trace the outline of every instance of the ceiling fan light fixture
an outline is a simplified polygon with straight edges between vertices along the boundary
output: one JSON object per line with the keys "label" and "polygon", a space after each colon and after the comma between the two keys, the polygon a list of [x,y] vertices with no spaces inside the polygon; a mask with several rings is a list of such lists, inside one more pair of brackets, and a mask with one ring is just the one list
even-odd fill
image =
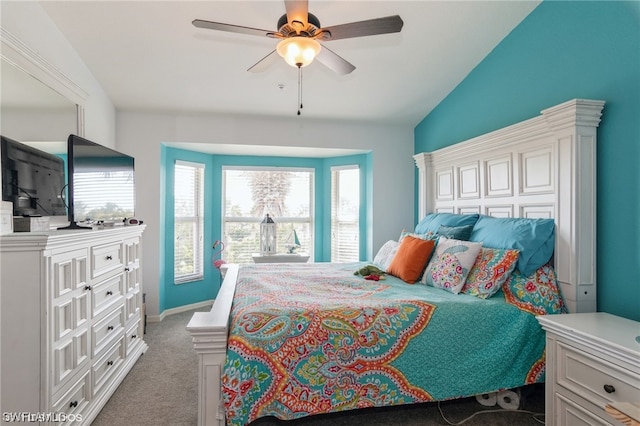
{"label": "ceiling fan light fixture", "polygon": [[300,36],[295,37],[289,37],[279,42],[276,49],[279,55],[290,65],[294,67],[304,67],[312,63],[314,59],[319,53],[321,49],[320,43],[311,38]]}

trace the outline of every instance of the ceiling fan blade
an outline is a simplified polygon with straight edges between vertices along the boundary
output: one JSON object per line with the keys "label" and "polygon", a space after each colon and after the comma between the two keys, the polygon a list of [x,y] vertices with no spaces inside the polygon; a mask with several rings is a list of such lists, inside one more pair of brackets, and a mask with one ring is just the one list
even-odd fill
{"label": "ceiling fan blade", "polygon": [[308,21],[308,0],[284,0],[285,5],[287,18],[288,23],[294,28],[297,27],[293,24],[294,20],[302,23],[301,29],[306,28]]}
{"label": "ceiling fan blade", "polygon": [[400,32],[403,26],[403,21],[399,15],[385,17],[338,25],[330,27],[322,28],[322,32],[330,32],[330,37],[323,36],[324,41],[336,40],[341,39],[351,38],[390,33]]}
{"label": "ceiling fan blade", "polygon": [[322,63],[330,69],[339,74],[345,75],[351,73],[356,67],[323,45],[321,50],[316,59]]}
{"label": "ceiling fan blade", "polygon": [[273,37],[277,32],[272,31],[253,28],[235,25],[231,24],[221,23],[197,19],[192,21],[193,25],[199,28],[238,33],[253,35]]}
{"label": "ceiling fan blade", "polygon": [[268,54],[252,66],[246,70],[250,72],[257,73],[265,71],[268,67],[272,65],[279,56],[276,50],[274,50]]}

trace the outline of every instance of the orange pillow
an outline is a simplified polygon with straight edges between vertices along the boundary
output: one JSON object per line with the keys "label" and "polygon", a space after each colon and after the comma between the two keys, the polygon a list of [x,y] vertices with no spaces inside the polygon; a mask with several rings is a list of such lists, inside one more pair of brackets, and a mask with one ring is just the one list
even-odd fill
{"label": "orange pillow", "polygon": [[388,273],[397,277],[408,283],[412,284],[419,280],[434,249],[435,245],[435,240],[423,240],[410,236],[406,236],[402,241],[391,263],[387,269]]}

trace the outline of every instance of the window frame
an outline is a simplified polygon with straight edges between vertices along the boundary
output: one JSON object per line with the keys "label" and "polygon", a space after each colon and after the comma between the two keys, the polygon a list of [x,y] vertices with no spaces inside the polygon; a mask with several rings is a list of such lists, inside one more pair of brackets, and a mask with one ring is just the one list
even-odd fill
{"label": "window frame", "polygon": [[[362,185],[361,166],[356,163],[354,164],[350,164],[331,166],[329,171],[330,173],[330,207],[329,234],[331,237],[330,250],[330,262],[355,262],[360,260],[360,255],[361,237],[360,233],[362,202]],[[335,208],[336,197],[340,197],[340,193],[334,194],[334,174],[345,170],[354,170],[358,172],[358,211],[354,222],[357,228],[356,259],[346,260],[338,260],[337,256],[334,252],[334,244],[337,240],[334,236],[334,223],[348,223],[344,221],[337,220],[334,214],[338,211]]]}
{"label": "window frame", "polygon": [[[174,242],[173,253],[174,263],[173,267],[174,281],[175,286],[203,280],[205,266],[204,257],[205,251],[204,247],[205,207],[205,192],[204,194],[206,166],[204,163],[176,159],[174,162],[174,175],[173,179],[174,197],[174,221],[173,234]],[[200,175],[194,189],[198,194],[193,193],[194,210],[195,216],[177,216],[175,210],[175,204],[177,200],[176,194],[177,190],[175,178],[177,166],[190,167]],[[193,223],[195,228],[193,245],[194,251],[194,272],[187,274],[178,275],[176,266],[177,252],[176,236],[177,224]]]}
{"label": "window frame", "polygon": [[[248,217],[226,216],[227,184],[227,176],[226,172],[230,170],[237,171],[243,171],[258,172],[262,171],[285,172],[307,172],[310,174],[309,185],[309,218],[292,217],[288,216],[275,218],[276,224],[280,222],[285,223],[300,223],[309,225],[309,245],[308,250],[304,252],[309,255],[312,260],[314,257],[314,249],[316,236],[315,221],[316,223],[315,200],[315,183],[317,170],[313,167],[277,166],[261,166],[239,165],[223,165],[221,168],[222,182],[221,217],[221,235],[226,239],[225,229],[227,223],[260,223],[265,217]],[[257,245],[256,253],[260,252]],[[224,260],[224,251],[222,255]]]}

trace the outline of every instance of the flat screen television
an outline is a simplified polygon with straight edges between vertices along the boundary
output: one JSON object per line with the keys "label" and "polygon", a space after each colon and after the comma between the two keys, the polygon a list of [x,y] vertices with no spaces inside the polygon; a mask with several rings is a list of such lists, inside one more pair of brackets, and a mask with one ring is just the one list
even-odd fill
{"label": "flat screen television", "polygon": [[65,165],[63,159],[55,155],[37,149],[4,136],[0,136],[0,142],[2,177],[2,200],[13,202],[13,215],[29,217],[38,216],[67,216],[67,210],[63,199],[65,184]]}
{"label": "flat screen television", "polygon": [[68,193],[67,197],[69,228],[79,228],[92,225],[99,221],[106,223],[122,223],[124,219],[134,217],[135,199],[134,170],[134,158],[125,154],[72,134],[68,137],[67,146],[67,161]]}

